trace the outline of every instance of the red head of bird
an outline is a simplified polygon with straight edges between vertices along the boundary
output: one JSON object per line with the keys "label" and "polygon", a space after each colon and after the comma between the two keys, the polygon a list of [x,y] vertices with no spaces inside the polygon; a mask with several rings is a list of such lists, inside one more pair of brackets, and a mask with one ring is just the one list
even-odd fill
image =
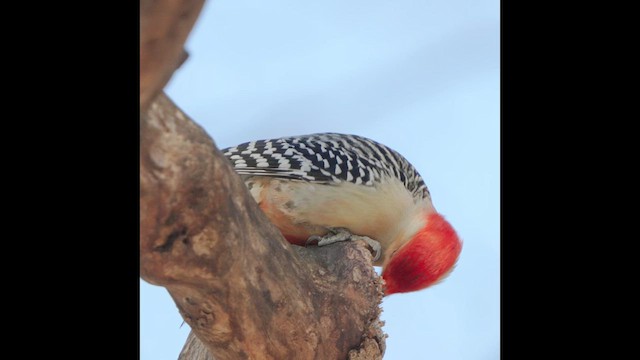
{"label": "red head of bird", "polygon": [[401,293],[420,290],[430,286],[445,278],[452,270],[461,251],[462,243],[452,226],[439,213],[431,213],[424,217],[425,225],[407,242],[396,250],[387,260],[383,268],[382,276],[386,283],[385,294]]}

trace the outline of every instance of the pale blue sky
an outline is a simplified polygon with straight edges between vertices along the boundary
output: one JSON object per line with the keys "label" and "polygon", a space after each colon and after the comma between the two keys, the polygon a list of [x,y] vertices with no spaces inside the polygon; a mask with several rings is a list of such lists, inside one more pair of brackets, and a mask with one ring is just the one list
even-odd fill
{"label": "pale blue sky", "polygon": [[[391,295],[383,301],[384,331],[389,334],[385,359],[478,360],[499,360],[499,273],[500,269],[499,194],[499,0],[386,0],[264,1],[218,0],[208,1],[186,45],[191,57],[175,75],[166,90],[173,100],[209,132],[220,148],[251,140],[328,131],[350,133],[369,137],[399,151],[415,165],[430,189],[435,207],[451,222],[465,243],[456,269],[445,282],[417,293]],[[175,360],[189,331],[165,289],[140,282],[141,360]]]}

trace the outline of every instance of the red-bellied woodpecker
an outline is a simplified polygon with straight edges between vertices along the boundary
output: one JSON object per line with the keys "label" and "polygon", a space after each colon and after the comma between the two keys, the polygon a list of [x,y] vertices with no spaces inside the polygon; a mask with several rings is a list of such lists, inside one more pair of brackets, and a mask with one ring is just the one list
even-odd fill
{"label": "red-bellied woodpecker", "polygon": [[374,265],[382,265],[386,295],[423,289],[443,279],[453,268],[463,246],[452,226],[435,210],[427,187],[415,168],[399,153],[377,142],[360,136],[331,133],[320,133],[309,135],[254,141],[221,150],[244,180],[252,195],[268,218],[275,224],[290,243],[304,245],[317,240],[319,246],[355,238],[366,240],[376,253]]}

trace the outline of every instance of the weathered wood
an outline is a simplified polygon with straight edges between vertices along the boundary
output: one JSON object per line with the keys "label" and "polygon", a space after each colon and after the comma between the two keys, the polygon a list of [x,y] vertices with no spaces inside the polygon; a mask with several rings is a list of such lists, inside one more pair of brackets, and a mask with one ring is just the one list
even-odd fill
{"label": "weathered wood", "polygon": [[199,339],[195,335],[193,331],[188,334],[188,336],[184,346],[179,355],[178,360],[215,360],[215,359]]}
{"label": "weathered wood", "polygon": [[152,100],[164,87],[171,77],[174,71],[186,60],[187,54],[183,48],[185,42],[204,4],[204,0],[140,0],[140,108],[143,114]]}
{"label": "weathered wood", "polygon": [[[150,283],[165,286],[176,303],[183,317],[216,360],[237,359],[369,359],[380,358],[384,351],[384,338],[379,321],[382,283],[371,265],[371,254],[363,242],[347,242],[319,248],[315,247],[305,248],[288,244],[258,207],[241,180],[204,130],[182,113],[165,95],[161,93],[141,117],[140,170],[140,232],[141,276]],[[379,357],[371,355],[377,347]],[[182,359],[203,359],[190,356]]]}

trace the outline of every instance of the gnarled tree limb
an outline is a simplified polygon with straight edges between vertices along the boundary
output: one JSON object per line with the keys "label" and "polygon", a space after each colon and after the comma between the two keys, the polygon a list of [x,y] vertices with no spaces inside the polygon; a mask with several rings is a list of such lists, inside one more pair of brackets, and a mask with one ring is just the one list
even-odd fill
{"label": "gnarled tree limb", "polygon": [[163,88],[169,80],[176,69],[185,61],[187,54],[183,48],[185,42],[204,4],[204,0],[140,0],[140,109],[144,113],[152,100]]}
{"label": "gnarled tree limb", "polygon": [[[371,266],[371,254],[363,242],[350,242],[318,248],[304,248],[288,244],[258,207],[241,180],[204,130],[188,118],[162,93],[155,100],[141,119],[140,167],[141,229],[140,233],[141,275],[148,282],[166,287],[177,305],[182,316],[215,359],[313,359],[380,358],[384,351],[384,336],[380,329],[379,317],[382,292],[381,282]],[[358,354],[369,354],[377,349],[377,356],[367,357]]]}
{"label": "gnarled tree limb", "polygon": [[166,287],[192,332],[179,358],[187,360],[203,359],[377,359],[384,353],[385,336],[380,329],[379,304],[382,296],[380,279],[373,271],[370,254],[363,243],[343,243],[321,248],[303,248],[289,245],[256,205],[242,182],[205,132],[178,109],[161,91],[175,70],[187,58],[183,46],[205,0],[141,0],[140,69],[141,140],[140,147],[140,237],[141,277],[151,283]]}

